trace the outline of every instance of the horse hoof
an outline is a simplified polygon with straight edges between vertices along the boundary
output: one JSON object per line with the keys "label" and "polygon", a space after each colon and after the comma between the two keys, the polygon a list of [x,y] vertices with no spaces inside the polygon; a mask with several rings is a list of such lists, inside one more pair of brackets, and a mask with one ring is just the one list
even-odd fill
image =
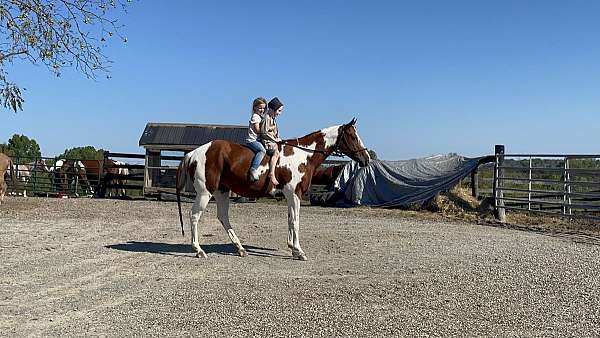
{"label": "horse hoof", "polygon": [[307,256],[303,253],[293,252],[293,258],[296,260],[305,261],[307,260]]}
{"label": "horse hoof", "polygon": [[238,250],[238,252],[241,258],[242,257],[247,257],[248,255],[245,249],[240,249],[242,250]]}
{"label": "horse hoof", "polygon": [[207,258],[207,256],[205,252],[197,252],[196,257],[199,258]]}

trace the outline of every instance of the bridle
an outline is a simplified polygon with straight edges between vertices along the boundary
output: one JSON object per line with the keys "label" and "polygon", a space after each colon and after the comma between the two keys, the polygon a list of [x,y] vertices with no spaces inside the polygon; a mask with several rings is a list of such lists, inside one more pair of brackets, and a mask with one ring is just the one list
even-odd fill
{"label": "bridle", "polygon": [[367,148],[362,148],[357,150],[347,151],[345,153],[339,150],[341,142],[343,142],[347,149],[351,149],[350,148],[347,141],[345,135],[345,130],[351,125],[344,125],[341,131],[341,135],[336,142],[331,150],[327,151],[328,150],[313,149],[307,148],[299,145],[299,139],[295,138],[296,144],[289,143],[285,141],[278,142],[278,144],[286,145],[310,152],[323,154],[327,156],[333,156],[342,157],[346,155],[352,155],[369,149]]}

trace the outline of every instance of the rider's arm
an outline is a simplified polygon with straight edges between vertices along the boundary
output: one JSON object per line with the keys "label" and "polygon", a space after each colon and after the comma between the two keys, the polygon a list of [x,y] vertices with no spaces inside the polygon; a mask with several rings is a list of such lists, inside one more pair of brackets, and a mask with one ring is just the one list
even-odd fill
{"label": "rider's arm", "polygon": [[258,121],[257,123],[253,123],[251,124],[254,131],[257,135],[260,134],[260,124]]}

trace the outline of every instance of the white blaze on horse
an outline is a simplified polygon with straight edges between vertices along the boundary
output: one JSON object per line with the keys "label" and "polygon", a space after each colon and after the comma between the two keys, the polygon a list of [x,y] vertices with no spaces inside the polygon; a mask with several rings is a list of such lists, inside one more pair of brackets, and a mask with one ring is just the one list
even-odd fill
{"label": "white blaze on horse", "polygon": [[299,234],[300,221],[299,216],[300,202],[303,195],[310,187],[313,174],[328,156],[336,152],[343,153],[364,167],[369,163],[370,157],[355,128],[356,119],[353,119],[349,124],[326,128],[297,139],[284,140],[279,146],[281,156],[275,172],[279,185],[274,187],[268,177],[268,160],[266,156],[259,168],[260,178],[257,182],[249,182],[247,175],[254,153],[243,145],[221,140],[217,140],[203,145],[186,155],[180,164],[177,172],[176,187],[180,219],[183,234],[183,220],[181,215],[180,192],[185,186],[187,179],[192,180],[196,193],[196,198],[191,211],[191,236],[192,246],[198,257],[207,257],[199,245],[197,228],[199,220],[211,197],[214,196],[217,203],[217,216],[241,256],[247,256],[246,252],[231,226],[228,213],[229,203],[229,190],[246,197],[265,197],[281,191],[286,198],[288,206],[288,234],[287,245],[292,251],[293,258],[306,261],[306,256],[300,245]]}

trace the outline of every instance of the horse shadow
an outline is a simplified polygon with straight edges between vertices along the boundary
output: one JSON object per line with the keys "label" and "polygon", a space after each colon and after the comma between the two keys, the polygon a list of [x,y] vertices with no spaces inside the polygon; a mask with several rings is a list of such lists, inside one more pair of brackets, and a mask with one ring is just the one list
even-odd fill
{"label": "horse shadow", "polygon": [[[190,244],[177,244],[150,242],[129,241],[125,243],[106,245],[105,248],[129,252],[148,253],[173,256],[190,257],[195,259],[195,253]],[[208,254],[212,253],[221,255],[238,256],[238,253],[233,244],[228,243],[224,244],[205,244],[200,247]],[[292,257],[274,253],[278,250],[277,249],[267,248],[248,245],[243,245],[249,256],[266,257],[275,257],[283,259],[291,259]]]}

